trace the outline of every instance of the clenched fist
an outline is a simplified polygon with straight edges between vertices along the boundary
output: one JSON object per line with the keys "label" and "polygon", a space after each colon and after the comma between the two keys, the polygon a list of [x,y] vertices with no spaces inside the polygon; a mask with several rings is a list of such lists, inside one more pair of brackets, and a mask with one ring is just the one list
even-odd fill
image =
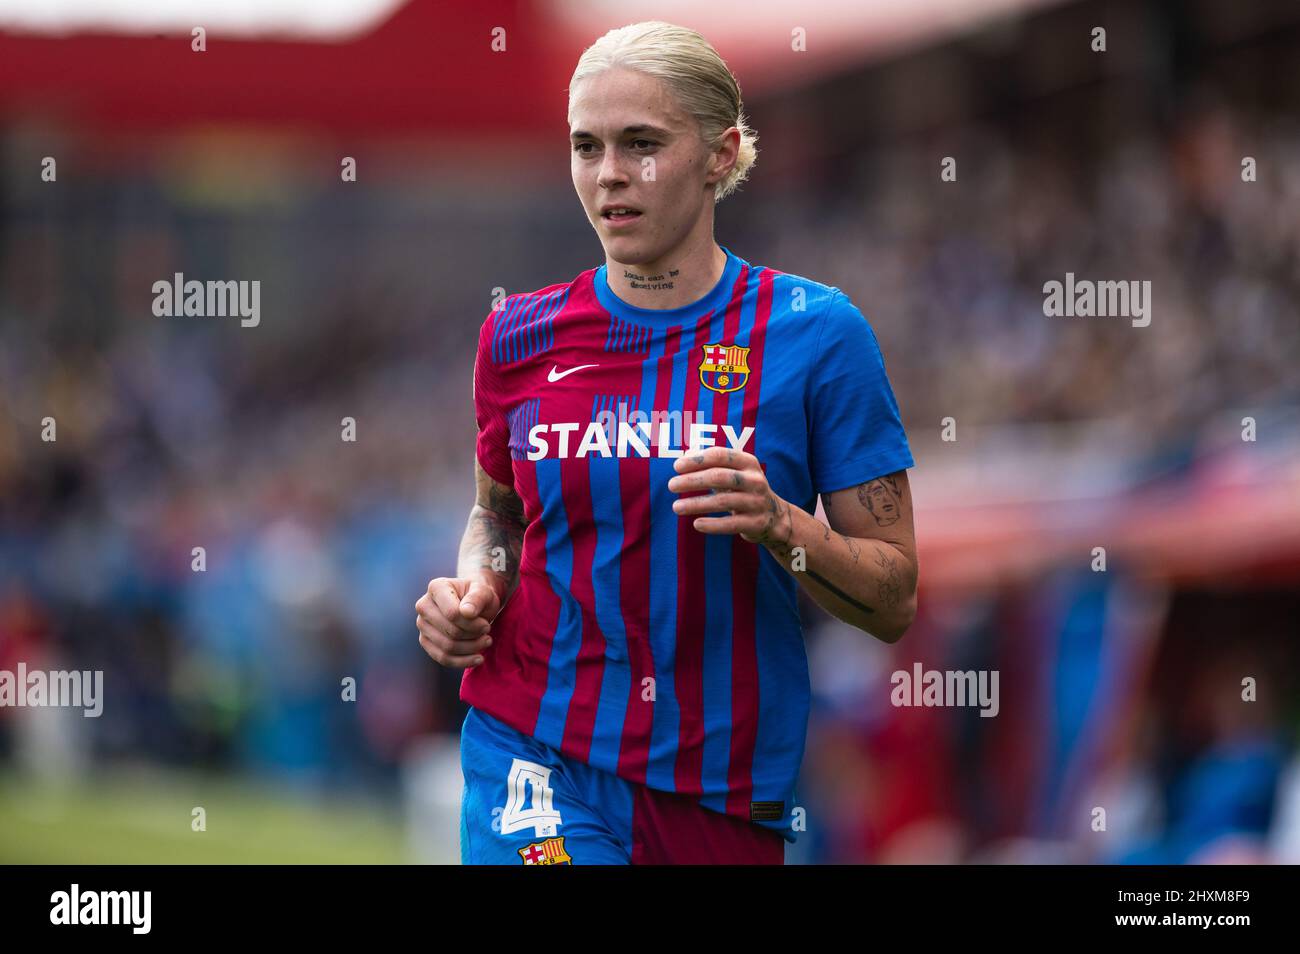
{"label": "clenched fist", "polygon": [[495,590],[481,579],[443,578],[431,579],[426,592],[415,604],[420,644],[433,660],[446,667],[456,669],[470,668],[483,662],[482,652],[492,644],[490,625],[500,608],[500,600]]}

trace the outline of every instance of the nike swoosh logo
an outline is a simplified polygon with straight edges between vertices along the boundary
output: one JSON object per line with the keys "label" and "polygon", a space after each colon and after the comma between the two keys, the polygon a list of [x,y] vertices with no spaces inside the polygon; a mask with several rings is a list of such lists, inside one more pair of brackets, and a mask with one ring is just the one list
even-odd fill
{"label": "nike swoosh logo", "polygon": [[558,372],[557,366],[553,366],[548,375],[548,381],[553,383],[574,372],[586,368],[595,367],[599,364],[587,364],[573,367],[562,372]]}

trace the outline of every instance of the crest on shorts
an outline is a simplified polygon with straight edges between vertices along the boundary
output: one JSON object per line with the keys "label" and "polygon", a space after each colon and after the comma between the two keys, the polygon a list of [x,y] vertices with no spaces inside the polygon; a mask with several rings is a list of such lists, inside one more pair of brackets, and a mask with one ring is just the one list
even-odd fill
{"label": "crest on shorts", "polygon": [[565,835],[530,844],[524,848],[518,849],[523,865],[549,865],[572,864],[572,859],[564,848]]}
{"label": "crest on shorts", "polygon": [[750,370],[747,364],[747,357],[750,347],[742,347],[718,343],[704,345],[703,358],[699,366],[700,381],[704,386],[718,393],[725,393],[737,390],[745,385]]}

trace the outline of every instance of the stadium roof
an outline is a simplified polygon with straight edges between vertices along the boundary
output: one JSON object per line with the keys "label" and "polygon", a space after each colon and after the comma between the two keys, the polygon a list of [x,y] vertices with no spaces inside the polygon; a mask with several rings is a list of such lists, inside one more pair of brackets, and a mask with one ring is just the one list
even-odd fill
{"label": "stadium roof", "polygon": [[[793,10],[785,0],[752,0],[716,8],[689,0],[516,0],[447,4],[421,0],[136,0],[0,0],[0,122],[50,122],[125,131],[219,124],[293,124],[350,133],[550,133],[563,121],[563,95],[575,60],[583,48],[609,28],[643,19],[666,19],[702,30],[728,60],[750,98],[943,36],[1057,0],[826,0]],[[191,50],[191,30],[198,25],[206,29],[206,52]],[[806,30],[807,52],[793,51],[790,38],[797,27]],[[492,50],[493,29],[505,28],[505,52]]]}

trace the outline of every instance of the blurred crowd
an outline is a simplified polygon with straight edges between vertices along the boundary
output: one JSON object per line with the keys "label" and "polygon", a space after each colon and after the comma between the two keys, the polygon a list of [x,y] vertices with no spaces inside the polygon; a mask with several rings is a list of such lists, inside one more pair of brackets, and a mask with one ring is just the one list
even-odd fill
{"label": "blurred crowd", "polygon": [[[1300,123],[1294,116],[1248,119],[1212,101],[1184,113],[1163,135],[1144,130],[1121,138],[1087,163],[1045,141],[1039,148],[981,126],[935,141],[865,152],[857,158],[858,176],[847,194],[839,182],[821,200],[785,205],[768,257],[784,270],[812,276],[831,275],[873,322],[907,421],[931,429],[947,416],[978,425],[1112,420],[1142,444],[1193,438],[1215,415],[1300,403],[1300,203]],[[1043,284],[1065,281],[1068,271],[1078,280],[1149,280],[1152,288],[1152,322],[1144,328],[1117,317],[1046,317]],[[940,156],[956,158],[956,182],[940,181]],[[1243,181],[1243,158],[1252,157],[1254,181]]]}
{"label": "blurred crowd", "polygon": [[[601,263],[599,248],[572,195],[419,193],[418,200],[375,184],[251,205],[188,189],[151,170],[96,171],[56,188],[9,181],[0,197],[0,667],[104,669],[108,698],[102,719],[82,727],[89,761],[139,760],[267,775],[319,789],[356,787],[394,792],[404,754],[420,736],[459,731],[458,676],[438,669],[417,646],[412,605],[432,576],[450,574],[472,495],[473,418],[469,383],[476,333],[496,289],[539,288]],[[946,415],[992,426],[1123,420],[1137,446],[1195,441],[1217,414],[1300,403],[1300,124],[1204,104],[1158,132],[1124,137],[1087,159],[985,125],[962,134],[957,182],[940,183],[934,152],[916,143],[858,155],[853,175],[793,199],[748,188],[720,208],[719,239],[745,258],[842,287],[874,323],[909,433],[929,432]],[[959,600],[926,593],[918,625],[899,647],[883,647],[811,610],[808,630],[817,702],[801,794],[809,806],[809,834],[791,854],[799,860],[1195,860],[1280,853],[1288,767],[1295,769],[1295,601],[1128,590],[1122,570],[1107,587],[1073,577]],[[890,707],[889,673],[920,658],[935,667],[1001,669],[1002,715]],[[247,330],[235,320],[154,317],[151,284],[177,273],[263,281],[263,322]],[[1044,317],[1042,285],[1069,272],[1081,278],[1152,281],[1153,321]],[[20,760],[20,714],[0,709],[0,766]],[[1257,708],[1232,705],[1243,673],[1274,677]],[[1257,158],[1258,181],[1241,181],[1241,156]],[[1252,627],[1240,626],[1239,605],[1255,607]]]}

